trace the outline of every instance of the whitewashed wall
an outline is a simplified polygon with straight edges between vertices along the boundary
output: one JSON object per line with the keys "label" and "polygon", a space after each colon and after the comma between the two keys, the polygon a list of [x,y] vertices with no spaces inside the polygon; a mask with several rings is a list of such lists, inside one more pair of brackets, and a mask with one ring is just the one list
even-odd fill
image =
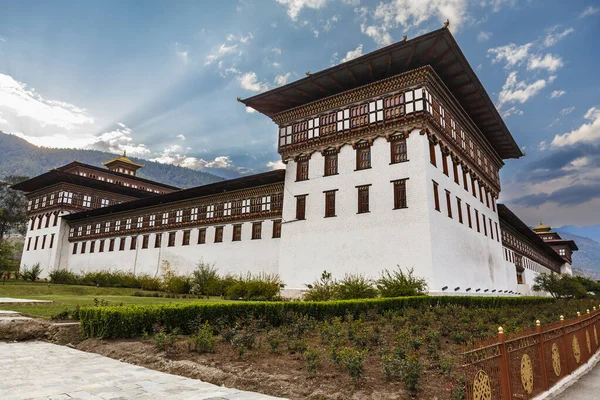
{"label": "whitewashed wall", "polygon": [[[54,216],[43,217],[41,228],[37,230],[37,219],[33,230],[30,229],[32,223],[28,221],[27,231],[25,239],[24,249],[21,260],[20,266],[21,272],[25,268],[30,268],[38,262],[42,268],[41,278],[46,278],[50,271],[54,270],[61,259],[61,254],[68,230],[66,223],[61,217],[67,214],[66,212],[61,212],[56,226],[52,226]],[[52,248],[49,247],[52,233],[55,235]],[[44,249],[42,249],[43,235],[46,235],[46,241]],[[46,218],[50,218],[49,227],[45,229]],[[36,237],[39,237],[37,249],[34,250]],[[29,250],[27,250],[27,243],[31,237],[31,244]]]}
{"label": "whitewashed wall", "polygon": [[[305,289],[305,285],[319,278],[323,270],[330,272],[338,279],[346,273],[360,273],[376,279],[382,269],[394,269],[398,265],[414,268],[417,275],[432,279],[430,227],[427,221],[429,213],[426,197],[427,191],[425,168],[428,157],[426,142],[427,138],[415,129],[407,140],[407,155],[409,161],[390,165],[390,144],[383,137],[375,140],[371,149],[371,169],[356,171],[356,152],[350,145],[342,147],[338,156],[338,175],[324,177],[324,158],[319,152],[313,153],[309,163],[309,180],[296,182],[296,163],[290,160],[287,166],[284,199],[282,235],[280,252],[279,273],[288,289]],[[408,178],[406,185],[408,208],[393,210],[393,185],[390,181]],[[370,213],[358,214],[358,194],[356,186],[371,184],[369,192]],[[325,191],[336,189],[336,217],[325,218]],[[295,195],[307,194],[306,207],[306,220],[295,221],[296,203]]]}
{"label": "whitewashed wall", "polygon": [[[262,222],[262,239],[251,239],[252,222],[242,223],[242,240],[233,242],[232,237],[233,225],[224,225],[223,243],[214,243],[215,227],[207,227],[206,244],[198,244],[198,228],[191,229],[190,245],[182,246],[183,230],[176,231],[175,247],[168,247],[168,232],[157,233],[162,235],[161,248],[155,248],[155,233],[150,234],[147,250],[142,248],[142,235],[137,236],[136,249],[130,251],[131,236],[126,236],[125,250],[119,251],[119,240],[115,240],[115,248],[113,252],[109,251],[109,239],[105,239],[104,252],[99,252],[99,240],[96,241],[95,252],[89,253],[90,241],[87,242],[85,254],[81,254],[81,243],[78,244],[77,254],[73,255],[70,253],[66,267],[75,272],[101,270],[116,270],[129,271],[139,274],[149,274],[155,276],[160,274],[162,265],[166,261],[180,273],[189,273],[194,270],[200,260],[214,264],[220,273],[225,274],[257,273],[261,272],[276,273],[278,268],[279,238],[272,238],[272,220]],[[73,242],[68,247],[72,251]]]}

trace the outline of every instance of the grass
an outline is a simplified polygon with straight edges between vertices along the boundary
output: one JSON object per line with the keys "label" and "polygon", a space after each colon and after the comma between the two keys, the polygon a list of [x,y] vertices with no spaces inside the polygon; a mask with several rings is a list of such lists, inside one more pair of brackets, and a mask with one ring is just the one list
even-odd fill
{"label": "grass", "polygon": [[140,289],[120,288],[108,288],[89,286],[53,284],[44,282],[18,282],[10,281],[0,285],[0,297],[7,297],[40,300],[50,300],[54,303],[30,304],[23,305],[15,304],[0,304],[0,309],[16,311],[28,316],[37,317],[48,319],[68,309],[72,310],[77,306],[94,306],[94,299],[107,301],[112,305],[140,305],[174,303],[203,302],[220,302],[227,301],[217,297],[206,299],[143,297],[131,296],[135,292],[140,292]]}

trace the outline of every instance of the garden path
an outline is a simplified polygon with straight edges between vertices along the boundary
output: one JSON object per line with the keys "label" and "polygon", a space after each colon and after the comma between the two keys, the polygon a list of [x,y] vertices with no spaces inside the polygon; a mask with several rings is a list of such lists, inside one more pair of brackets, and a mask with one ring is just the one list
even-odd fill
{"label": "garden path", "polygon": [[279,398],[222,387],[198,380],[172,375],[125,363],[102,356],[44,342],[24,342],[22,343],[0,343],[0,398],[4,400],[41,399],[92,399],[96,400],[113,399],[170,399],[221,400],[275,400]]}
{"label": "garden path", "polygon": [[577,381],[553,399],[558,400],[583,400],[600,399],[600,362],[593,369],[588,372]]}

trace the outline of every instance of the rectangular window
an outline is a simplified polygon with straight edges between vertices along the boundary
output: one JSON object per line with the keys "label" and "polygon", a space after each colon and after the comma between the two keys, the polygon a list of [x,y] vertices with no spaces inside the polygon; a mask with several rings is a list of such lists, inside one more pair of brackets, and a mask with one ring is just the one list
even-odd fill
{"label": "rectangular window", "polygon": [[448,190],[444,191],[446,192],[447,208],[447,213],[449,218],[452,218],[452,214],[451,199],[451,195],[449,191]]}
{"label": "rectangular window", "polygon": [[214,241],[215,243],[219,243],[223,241],[223,226],[218,226],[220,227],[215,227],[215,236]]}
{"label": "rectangular window", "polygon": [[155,248],[159,248],[161,247],[162,237],[163,234],[161,233],[156,233],[155,236],[155,241],[154,246]]}
{"label": "rectangular window", "polygon": [[466,169],[463,168],[463,182],[464,190],[468,192],[468,183],[467,179],[468,175]]}
{"label": "rectangular window", "polygon": [[156,215],[154,214],[149,216],[149,225],[150,227],[154,227],[156,223]]}
{"label": "rectangular window", "polygon": [[141,216],[137,218],[137,222],[136,227],[137,228],[139,229],[143,227],[143,217]]}
{"label": "rectangular window", "polygon": [[86,250],[86,243],[88,242],[82,242],[81,245],[81,249],[80,254],[84,254]]}
{"label": "rectangular window", "polygon": [[457,197],[457,211],[460,224],[461,223],[463,223],[462,208],[462,206],[461,199]]}
{"label": "rectangular window", "polygon": [[489,222],[490,234],[492,240],[494,239],[493,226],[491,218],[488,218]]}
{"label": "rectangular window", "polygon": [[121,237],[123,238],[120,238],[119,247],[119,251],[124,251],[125,247],[126,238],[125,237]]}
{"label": "rectangular window", "polygon": [[185,245],[189,245],[190,241],[190,235],[191,231],[189,230],[184,230],[183,232],[183,236],[182,245],[187,246]]}
{"label": "rectangular window", "polygon": [[137,236],[131,236],[130,246],[130,250],[134,250],[136,249],[137,241]]}
{"label": "rectangular window", "polygon": [[101,199],[101,207],[105,207],[109,206],[109,199]]}
{"label": "rectangular window", "polygon": [[50,215],[48,215],[47,217],[46,215],[45,228],[47,228],[49,227],[50,219]]}
{"label": "rectangular window", "polygon": [[495,201],[495,199],[492,195],[491,202],[493,211],[496,212]]}
{"label": "rectangular window", "polygon": [[198,244],[205,244],[206,242],[206,229],[199,229],[198,234]]}
{"label": "rectangular window", "polygon": [[397,139],[390,142],[391,150],[391,164],[407,161],[407,152],[406,139]]}
{"label": "rectangular window", "polygon": [[41,249],[44,249],[45,247],[46,239],[47,235],[43,235],[42,240],[42,244]]}
{"label": "rectangular window", "polygon": [[459,178],[458,169],[458,165],[453,159],[453,168],[454,180],[456,184],[460,185]]}
{"label": "rectangular window", "polygon": [[169,214],[170,213],[167,212],[163,213],[162,218],[162,225],[168,225],[168,218]]}
{"label": "rectangular window", "polygon": [[296,174],[296,179],[297,181],[301,181],[308,180],[309,178],[309,161],[307,160],[299,160],[301,161],[297,161],[296,165],[297,169]]}
{"label": "rectangular window", "polygon": [[325,217],[335,217],[335,191],[326,191],[325,194]]}
{"label": "rectangular window", "polygon": [[50,249],[53,248],[53,245],[55,234],[51,234],[49,247]]}
{"label": "rectangular window", "polygon": [[110,252],[114,251],[115,243],[115,239],[113,238],[114,239],[110,239],[109,244],[109,252]]}
{"label": "rectangular window", "polygon": [[261,239],[262,235],[262,222],[254,222],[252,225],[252,239]]}
{"label": "rectangular window", "polygon": [[34,230],[35,228],[35,216],[31,221],[30,230]]}
{"label": "rectangular window", "polygon": [[326,154],[325,157],[325,167],[324,176],[329,176],[338,174],[338,154],[336,153],[332,153],[330,154]]}
{"label": "rectangular window", "polygon": [[430,162],[432,165],[437,167],[436,158],[436,154],[435,145],[434,143],[430,141],[429,144]]}
{"label": "rectangular window", "polygon": [[499,243],[500,239],[499,234],[498,224],[499,223],[495,222],[496,238],[496,239]]}
{"label": "rectangular window", "polygon": [[169,232],[168,237],[168,247],[173,247],[175,246],[176,232]]}
{"label": "rectangular window", "polygon": [[91,196],[85,195],[83,197],[83,207],[90,207],[91,205]]}
{"label": "rectangular window", "polygon": [[176,223],[181,223],[183,219],[183,210],[177,210],[176,213]]}
{"label": "rectangular window", "polygon": [[483,186],[480,185],[479,188],[479,195],[481,203],[484,204],[483,193]]}
{"label": "rectangular window", "polygon": [[484,214],[482,212],[482,225],[483,223],[484,233],[486,237],[488,235],[487,228],[486,218]]}
{"label": "rectangular window", "polygon": [[240,224],[235,224],[237,225],[233,225],[232,241],[241,241],[242,227]]}
{"label": "rectangular window", "polygon": [[472,222],[470,206],[469,204],[466,205],[467,209],[467,213],[469,229],[470,227],[472,230]]}
{"label": "rectangular window", "polygon": [[443,152],[442,153],[443,172],[446,176],[449,176],[448,161],[447,162],[448,156],[448,155]]}
{"label": "rectangular window", "polygon": [[38,224],[37,229],[41,229],[42,222],[43,218],[43,216],[40,216],[38,220]]}
{"label": "rectangular window", "polygon": [[275,238],[280,238],[281,236],[281,227],[282,221],[280,220],[274,220],[273,223],[273,233],[272,237]]}
{"label": "rectangular window", "polygon": [[95,241],[91,241],[90,244],[90,253],[94,253],[95,251]]}
{"label": "rectangular window", "polygon": [[29,237],[28,240],[27,247],[27,251],[30,251],[31,243],[31,237]]}
{"label": "rectangular window", "polygon": [[357,148],[356,153],[356,169],[358,170],[367,169],[371,168],[371,149],[368,144],[361,147]]}
{"label": "rectangular window", "polygon": [[434,180],[433,185],[434,202],[435,210],[442,212],[440,210],[439,196],[438,191],[438,185]]}
{"label": "rectangular window", "polygon": [[104,252],[105,240],[100,240],[99,243],[99,252]]}
{"label": "rectangular window", "polygon": [[476,222],[477,232],[481,232],[480,227],[479,214],[478,210],[475,210],[475,216]]}
{"label": "rectangular window", "polygon": [[132,229],[131,228],[131,224],[132,220],[133,219],[129,218],[127,219],[126,220],[125,229],[128,230]]}
{"label": "rectangular window", "polygon": [[369,211],[369,186],[361,186],[357,188],[358,190],[358,213],[368,213]]}
{"label": "rectangular window", "polygon": [[198,218],[198,208],[196,207],[194,208],[192,208],[190,214],[190,221],[196,221]]}
{"label": "rectangular window", "polygon": [[76,254],[77,252],[78,243],[73,243],[73,247],[72,254]]}
{"label": "rectangular window", "polygon": [[149,235],[143,235],[142,238],[142,249],[147,249],[148,247],[149,239]]}
{"label": "rectangular window", "polygon": [[471,178],[471,182],[472,194],[476,199],[477,197],[476,191],[476,187],[475,183],[476,181],[474,177],[472,175]]}
{"label": "rectangular window", "polygon": [[301,196],[296,196],[296,219],[299,220],[304,220],[305,218],[306,204],[306,195],[299,195]]}
{"label": "rectangular window", "polygon": [[393,185],[394,193],[394,209],[407,208],[406,189],[406,179],[402,179],[400,180],[392,181]]}

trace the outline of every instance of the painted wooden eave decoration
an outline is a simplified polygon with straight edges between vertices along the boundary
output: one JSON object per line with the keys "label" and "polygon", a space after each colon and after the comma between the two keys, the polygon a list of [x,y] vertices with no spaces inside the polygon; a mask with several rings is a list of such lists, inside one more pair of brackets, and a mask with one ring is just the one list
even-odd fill
{"label": "painted wooden eave decoration", "polygon": [[404,40],[367,54],[355,59],[315,73],[307,73],[305,78],[246,99],[238,99],[244,104],[272,118],[279,113],[402,73],[421,67],[430,65],[498,153],[502,159],[520,158],[523,154],[505,124],[488,94],[448,29],[445,27],[410,40]]}

